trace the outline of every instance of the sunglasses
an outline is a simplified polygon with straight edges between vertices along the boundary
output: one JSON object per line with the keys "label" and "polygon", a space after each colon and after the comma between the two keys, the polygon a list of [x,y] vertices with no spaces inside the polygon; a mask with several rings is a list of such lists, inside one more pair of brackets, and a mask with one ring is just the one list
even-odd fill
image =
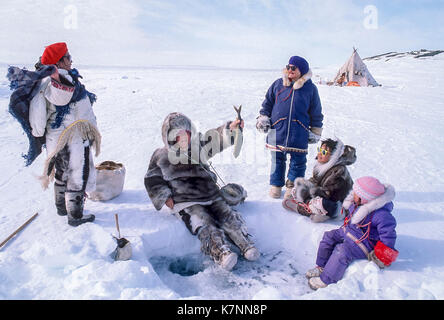
{"label": "sunglasses", "polygon": [[179,141],[183,136],[184,138],[186,134],[189,141],[191,134],[191,132],[187,130],[179,130],[177,133],[176,138],[176,142],[180,142]]}
{"label": "sunglasses", "polygon": [[67,58],[69,62],[72,62],[72,58],[70,54],[67,55],[62,57],[62,59],[65,58]]}
{"label": "sunglasses", "polygon": [[329,152],[329,151],[323,148],[318,147],[317,149],[318,153],[320,153],[324,156],[326,156]]}
{"label": "sunglasses", "polygon": [[296,66],[292,65],[286,65],[286,69],[288,70],[292,69],[290,70],[294,71],[298,68]]}

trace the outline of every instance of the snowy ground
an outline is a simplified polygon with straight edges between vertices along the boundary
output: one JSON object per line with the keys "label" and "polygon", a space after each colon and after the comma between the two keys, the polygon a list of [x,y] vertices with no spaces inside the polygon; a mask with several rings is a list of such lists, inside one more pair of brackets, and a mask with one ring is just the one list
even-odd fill
{"label": "snowy ground", "polygon": [[[325,115],[324,137],[336,136],[357,148],[358,161],[349,168],[352,176],[374,175],[382,181],[393,184],[397,191],[394,214],[398,222],[396,247],[400,252],[398,259],[390,268],[380,271],[373,262],[359,261],[351,264],[341,282],[317,291],[310,290],[303,273],[314,265],[318,244],[324,232],[340,226],[340,221],[317,224],[284,210],[279,201],[268,198],[269,153],[263,148],[264,137],[255,132],[255,119],[268,86],[280,75],[280,71],[233,70],[178,68],[127,69],[121,68],[80,68],[87,88],[99,96],[94,108],[103,138],[102,152],[95,162],[110,160],[123,163],[127,170],[124,192],[109,202],[86,202],[86,211],[96,214],[96,221],[76,228],[67,225],[65,217],[56,216],[52,188],[43,193],[35,177],[41,174],[45,157],[38,158],[32,166],[25,168],[20,154],[27,150],[27,141],[18,123],[7,112],[10,92],[5,78],[0,79],[0,143],[2,156],[0,160],[0,241],[5,238],[37,211],[38,218],[0,250],[0,299],[390,299],[444,299],[444,176],[442,168],[444,103],[442,98],[444,58],[443,54],[428,59],[407,58],[366,62],[373,75],[384,86],[376,88],[341,88],[318,85]],[[241,156],[234,160],[230,150],[215,158],[213,164],[225,181],[241,183],[248,191],[248,200],[239,207],[262,254],[256,263],[241,259],[231,273],[222,270],[200,252],[200,242],[165,208],[159,212],[154,209],[144,189],[143,180],[152,151],[161,146],[160,128],[163,118],[171,111],[181,111],[193,119],[201,130],[212,128],[235,116],[232,104],[242,104],[246,136]],[[119,213],[121,233],[132,242],[133,256],[131,261],[115,262],[108,256],[116,246],[112,236],[117,234],[114,221],[114,213]],[[314,69],[315,75],[331,79],[340,66]],[[310,146],[307,177],[314,163],[315,146]],[[6,74],[6,66],[0,66],[0,74]]]}

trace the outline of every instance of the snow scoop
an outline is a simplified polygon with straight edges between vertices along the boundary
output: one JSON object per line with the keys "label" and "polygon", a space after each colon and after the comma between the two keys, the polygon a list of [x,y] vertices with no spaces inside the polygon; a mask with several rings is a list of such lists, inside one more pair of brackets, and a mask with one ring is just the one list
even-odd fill
{"label": "snow scoop", "polygon": [[9,236],[2,242],[0,244],[0,248],[2,247],[11,239],[18,233],[22,230],[31,222],[37,217],[38,213],[36,213],[21,226]]}
{"label": "snow scoop", "polygon": [[120,233],[120,229],[118,220],[118,216],[119,215],[115,214],[116,227],[118,232],[118,238],[113,236],[116,240],[117,242],[117,246],[115,250],[111,253],[111,258],[112,258],[116,261],[125,261],[131,259],[132,254],[132,250],[131,243],[126,239],[121,237]]}
{"label": "snow scoop", "polygon": [[[242,147],[243,141],[243,133],[239,123],[238,129],[237,127],[234,131],[234,147],[233,154],[236,159],[239,155]],[[238,108],[235,106],[233,106],[235,110],[237,113],[237,120],[238,120],[242,121],[241,114],[242,105],[241,104]]]}

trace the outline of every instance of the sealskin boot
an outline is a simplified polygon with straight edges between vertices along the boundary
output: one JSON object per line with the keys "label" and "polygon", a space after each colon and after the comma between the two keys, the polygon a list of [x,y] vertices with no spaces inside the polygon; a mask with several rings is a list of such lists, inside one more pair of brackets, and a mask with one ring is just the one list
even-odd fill
{"label": "sealskin boot", "polygon": [[271,188],[269,194],[272,198],[279,199],[281,198],[282,187],[275,186],[271,186]]}
{"label": "sealskin boot", "polygon": [[307,279],[315,277],[319,277],[323,271],[323,268],[318,266],[315,267],[307,271],[305,275]]}
{"label": "sealskin boot", "polygon": [[225,251],[227,252],[222,253],[218,262],[220,266],[224,269],[228,271],[231,271],[236,264],[238,259],[238,257],[236,253],[229,251]]}
{"label": "sealskin boot", "polygon": [[294,182],[290,180],[287,180],[285,186],[286,186],[286,190],[284,195],[284,199],[291,199],[292,197],[292,191],[294,187]]}
{"label": "sealskin boot", "polygon": [[316,290],[318,289],[327,287],[327,284],[326,284],[322,281],[320,277],[311,277],[310,279],[309,277],[308,283],[311,289]]}
{"label": "sealskin boot", "polygon": [[62,184],[54,183],[54,184],[55,205],[57,210],[57,214],[61,216],[65,216],[67,215],[67,211],[65,201],[65,199],[66,185]]}
{"label": "sealskin boot", "polygon": [[85,215],[83,214],[84,198],[84,191],[74,192],[68,192],[68,190],[65,194],[65,200],[68,217],[68,224],[75,227],[88,222],[94,222],[95,216],[91,214]]}

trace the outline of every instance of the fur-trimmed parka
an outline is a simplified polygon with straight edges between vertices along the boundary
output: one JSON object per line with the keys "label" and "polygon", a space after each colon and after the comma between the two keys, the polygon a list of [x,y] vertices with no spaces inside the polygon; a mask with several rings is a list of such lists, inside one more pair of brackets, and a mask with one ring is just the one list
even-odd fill
{"label": "fur-trimmed parka", "polygon": [[[233,144],[232,133],[229,127],[230,121],[217,128],[209,130],[204,134],[197,132],[190,119],[181,113],[176,112],[168,115],[162,124],[162,138],[165,146],[156,150],[152,156],[144,181],[145,187],[154,206],[158,211],[162,208],[168,198],[173,198],[175,213],[187,207],[197,204],[208,205],[220,197],[220,189],[217,183],[217,177],[208,164],[207,160]],[[182,151],[175,143],[176,133],[180,130],[185,130],[191,132],[191,143],[188,151]]]}
{"label": "fur-trimmed parka", "polygon": [[282,78],[276,80],[270,87],[267,92],[259,114],[269,117],[272,131],[267,135],[267,147],[271,149],[286,151],[308,152],[308,146],[309,130],[321,136],[323,121],[322,107],[317,87],[311,80],[312,75],[312,71],[310,70],[296,81],[292,83],[288,78],[288,71],[284,69]]}
{"label": "fur-trimmed parka", "polygon": [[[71,175],[72,180],[76,181],[75,186],[81,186],[84,182],[82,176],[84,173],[77,171],[84,166],[79,162],[85,162],[85,158],[83,145],[87,145],[95,149],[96,157],[100,152],[101,136],[97,126],[96,117],[94,113],[90,99],[86,96],[82,99],[76,102],[70,102],[74,89],[55,81],[50,77],[46,77],[42,81],[38,92],[30,102],[29,120],[32,130],[32,135],[36,137],[46,136],[47,159],[46,159],[43,174],[40,178],[44,189],[48,188],[49,183],[54,179],[55,171],[55,161],[58,154],[67,146],[79,145],[80,147],[69,150],[70,172],[64,173]],[[96,179],[94,163],[93,163],[91,154],[88,161],[89,172],[86,187],[86,191],[93,191],[96,186]],[[69,103],[69,112],[62,118],[59,126],[54,127],[53,125],[57,120],[56,106],[62,106]],[[73,79],[65,69],[59,69],[59,74],[72,83]],[[74,149],[78,150],[77,154],[72,154]]]}
{"label": "fur-trimmed parka", "polygon": [[292,193],[298,202],[299,201],[306,202],[312,198],[319,196],[326,199],[337,202],[338,201],[343,202],[346,197],[349,193],[353,185],[353,181],[346,166],[353,164],[356,160],[356,151],[354,147],[348,145],[344,145],[342,141],[337,138],[337,145],[328,162],[324,164],[317,162],[316,163],[313,170],[313,175],[310,179],[306,180],[303,178],[296,179],[294,188]]}

